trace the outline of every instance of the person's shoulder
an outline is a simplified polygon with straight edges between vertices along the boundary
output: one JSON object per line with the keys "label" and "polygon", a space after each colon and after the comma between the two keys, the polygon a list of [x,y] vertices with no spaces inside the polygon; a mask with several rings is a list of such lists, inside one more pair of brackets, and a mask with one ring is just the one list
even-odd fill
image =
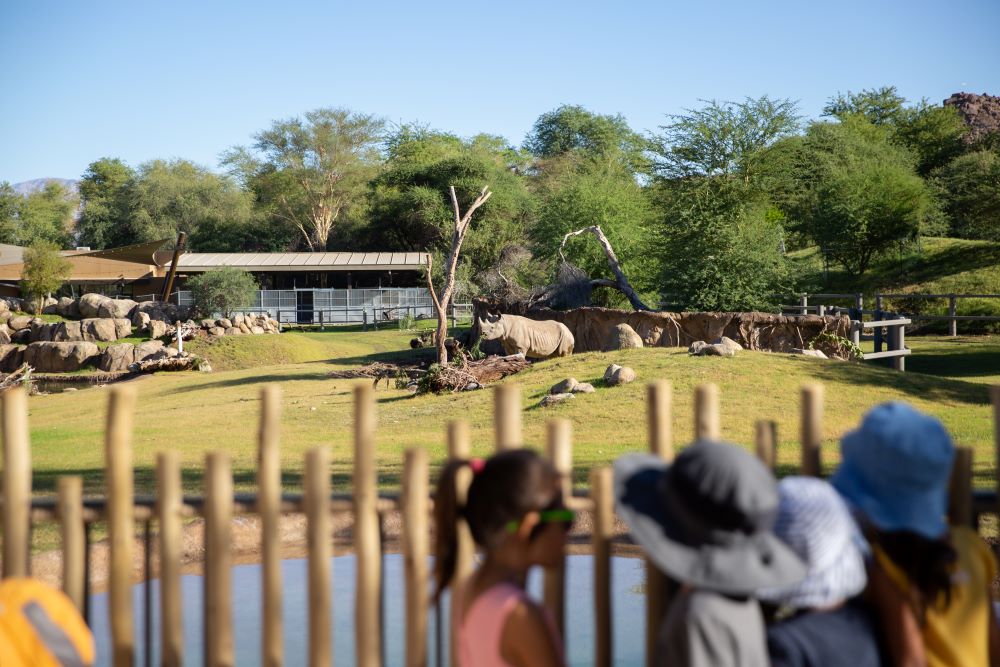
{"label": "person's shoulder", "polygon": [[950,531],[950,537],[952,545],[960,554],[965,554],[983,563],[991,580],[996,576],[997,566],[996,558],[991,548],[973,528],[964,526],[951,526]]}

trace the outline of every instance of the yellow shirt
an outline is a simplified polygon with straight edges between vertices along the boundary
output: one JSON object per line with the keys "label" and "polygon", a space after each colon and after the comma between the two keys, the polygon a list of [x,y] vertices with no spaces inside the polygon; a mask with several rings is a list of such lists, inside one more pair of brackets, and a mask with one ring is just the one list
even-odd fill
{"label": "yellow shirt", "polygon": [[[954,526],[950,530],[950,541],[958,556],[952,576],[951,601],[947,608],[927,607],[922,631],[929,667],[981,667],[989,664],[989,627],[993,606],[988,591],[997,573],[997,563],[988,545],[971,528]],[[888,557],[882,550],[876,547],[875,554],[893,582],[904,591],[911,589],[908,578]]]}

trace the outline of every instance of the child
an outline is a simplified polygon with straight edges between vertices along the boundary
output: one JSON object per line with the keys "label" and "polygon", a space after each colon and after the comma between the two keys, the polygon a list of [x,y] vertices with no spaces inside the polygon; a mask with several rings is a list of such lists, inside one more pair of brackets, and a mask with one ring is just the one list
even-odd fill
{"label": "child", "polygon": [[842,464],[830,482],[854,508],[874,552],[869,565],[869,597],[880,618],[887,648],[893,664],[961,667],[997,664],[1000,634],[992,611],[990,586],[998,571],[991,550],[970,527],[946,525],[948,488],[955,447],[941,423],[902,403],[890,403],[876,407],[866,415],[860,428],[841,440]]}
{"label": "child", "polygon": [[878,667],[884,663],[880,649],[877,628],[870,610],[858,596],[865,588],[867,580],[863,555],[858,545],[856,528],[845,503],[828,482],[811,477],[787,477],[778,484],[779,509],[774,531],[807,564],[808,572],[803,580],[792,586],[758,590],[757,599],[793,614],[786,619],[769,627],[767,634],[772,667]]}
{"label": "child", "polygon": [[[524,589],[528,569],[533,565],[554,566],[560,562],[573,514],[564,507],[559,477],[551,465],[532,451],[520,449],[500,453],[485,461],[451,462],[441,474],[435,499],[436,537],[435,573],[437,585],[435,603],[453,578],[457,546],[455,523],[459,515],[467,521],[474,542],[483,550],[483,560],[476,571],[456,594],[460,596],[460,616],[452,619],[453,631],[457,633],[456,649],[461,667],[558,667],[564,664],[561,643],[550,617],[543,608],[528,597]],[[456,472],[467,465],[474,472],[465,505],[458,506],[455,491]]]}
{"label": "child", "polygon": [[615,464],[615,491],[618,513],[629,526],[632,535],[656,566],[680,584],[680,589],[672,598],[658,637],[657,664],[675,667],[765,667],[769,664],[761,609],[753,594],[757,589],[791,584],[805,576],[805,566],[793,552],[770,532],[779,502],[774,478],[761,462],[735,445],[701,440],[686,448],[671,465],[652,455],[633,454],[619,458]]}

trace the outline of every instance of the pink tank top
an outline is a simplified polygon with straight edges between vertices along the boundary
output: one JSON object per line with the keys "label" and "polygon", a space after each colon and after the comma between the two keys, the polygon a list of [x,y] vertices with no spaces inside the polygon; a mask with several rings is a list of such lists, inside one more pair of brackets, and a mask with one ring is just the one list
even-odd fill
{"label": "pink tank top", "polygon": [[[522,589],[510,584],[502,583],[494,586],[485,591],[474,600],[460,625],[457,646],[460,667],[512,667],[501,657],[500,646],[503,629],[507,618],[520,602],[528,599],[527,595]],[[557,638],[555,627],[548,612],[544,610],[546,624],[552,637]],[[557,639],[556,644],[561,652],[561,643]]]}

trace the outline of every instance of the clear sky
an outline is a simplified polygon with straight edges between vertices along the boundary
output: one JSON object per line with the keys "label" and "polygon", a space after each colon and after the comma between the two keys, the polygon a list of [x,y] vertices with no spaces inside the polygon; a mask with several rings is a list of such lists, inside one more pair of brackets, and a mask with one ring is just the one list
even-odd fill
{"label": "clear sky", "polygon": [[603,113],[622,113],[636,130],[655,130],[668,114],[699,105],[699,99],[731,100],[764,94],[798,100],[804,116],[817,117],[825,101],[836,92],[895,84],[905,97],[939,102],[956,91],[1000,94],[1000,0],[841,0],[837,2],[762,0],[603,2],[551,0],[358,2],[289,0],[104,1],[100,0],[0,0],[0,181],[16,182],[41,177],[79,178],[90,162],[104,156],[119,157],[134,166],[153,158],[186,158],[216,170],[223,149],[248,142],[274,119],[290,117],[320,106],[344,106],[399,122],[417,121],[464,136],[489,131],[519,145],[539,114],[569,102]]}

